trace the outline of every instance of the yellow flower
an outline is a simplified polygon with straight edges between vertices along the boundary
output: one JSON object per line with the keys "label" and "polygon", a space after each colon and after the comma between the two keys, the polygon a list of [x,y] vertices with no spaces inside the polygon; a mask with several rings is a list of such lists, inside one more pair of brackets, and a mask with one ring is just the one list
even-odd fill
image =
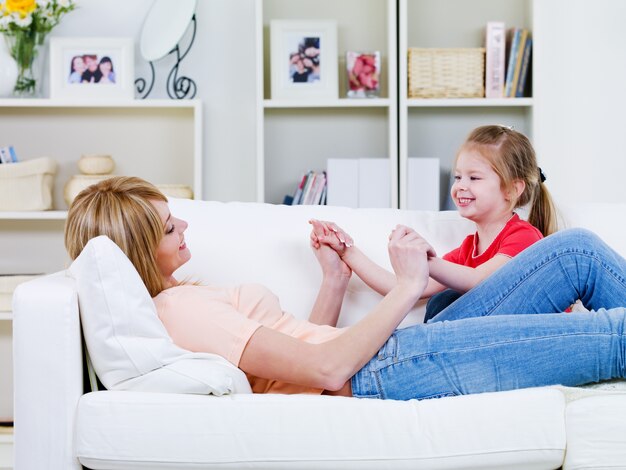
{"label": "yellow flower", "polygon": [[9,13],[18,13],[23,19],[37,8],[36,0],[6,0],[5,5],[6,11]]}

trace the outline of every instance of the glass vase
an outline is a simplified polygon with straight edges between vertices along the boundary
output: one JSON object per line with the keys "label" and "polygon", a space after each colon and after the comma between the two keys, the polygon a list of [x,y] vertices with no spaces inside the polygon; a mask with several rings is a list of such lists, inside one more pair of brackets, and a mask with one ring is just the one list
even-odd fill
{"label": "glass vase", "polygon": [[15,30],[17,31],[4,32],[5,39],[7,43],[10,54],[16,62],[18,70],[18,76],[13,91],[14,97],[27,98],[34,98],[42,96],[43,61],[43,56],[46,49],[43,47],[47,34],[30,30]]}

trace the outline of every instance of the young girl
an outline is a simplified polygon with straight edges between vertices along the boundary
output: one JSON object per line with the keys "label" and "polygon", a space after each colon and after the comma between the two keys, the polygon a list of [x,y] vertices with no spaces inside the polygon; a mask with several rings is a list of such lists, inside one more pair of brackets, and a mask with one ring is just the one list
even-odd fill
{"label": "young girl", "polygon": [[[535,152],[527,137],[509,127],[490,125],[479,127],[471,132],[459,151],[454,164],[454,182],[451,189],[451,195],[460,215],[476,223],[476,232],[468,236],[459,247],[440,258],[431,250],[429,260],[430,281],[421,298],[430,298],[427,307],[425,321],[431,319],[464,293],[471,289],[527,247],[556,230],[556,218],[551,198],[544,184],[545,178],[537,164]],[[352,244],[352,239],[333,223],[313,220],[312,245],[317,249],[323,242],[336,250],[347,265],[373,289],[384,295],[395,285],[394,275],[374,263]],[[529,205],[528,223],[520,218],[513,209]]]}

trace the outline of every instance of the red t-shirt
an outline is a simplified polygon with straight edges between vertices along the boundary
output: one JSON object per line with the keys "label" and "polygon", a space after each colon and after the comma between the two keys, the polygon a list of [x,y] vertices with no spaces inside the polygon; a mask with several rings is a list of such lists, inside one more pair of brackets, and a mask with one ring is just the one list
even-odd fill
{"label": "red t-shirt", "polygon": [[475,257],[478,243],[478,234],[476,233],[465,238],[461,246],[443,256],[443,259],[458,264],[474,268],[478,267],[498,254],[502,254],[511,257],[515,256],[526,248],[544,237],[539,230],[529,223],[519,218],[518,214],[514,214],[492,243],[482,254]]}

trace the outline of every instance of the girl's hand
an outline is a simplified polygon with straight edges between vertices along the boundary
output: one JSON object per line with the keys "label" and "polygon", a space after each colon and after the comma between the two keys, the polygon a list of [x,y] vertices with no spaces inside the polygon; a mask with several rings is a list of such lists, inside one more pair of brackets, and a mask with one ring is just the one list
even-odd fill
{"label": "girl's hand", "polygon": [[314,227],[311,233],[311,245],[315,248],[322,244],[325,244],[329,246],[338,253],[342,258],[346,251],[346,250],[354,245],[353,239],[342,229],[333,222],[312,219],[308,222]]}
{"label": "girl's hand", "polygon": [[335,246],[339,247],[342,246],[345,250],[345,244],[339,240],[336,232],[332,231],[322,222],[315,220],[309,221],[313,227],[310,237],[311,246],[318,261],[321,267],[324,277],[329,278],[350,278],[352,271],[350,267],[341,259],[340,255]]}
{"label": "girl's hand", "polygon": [[406,226],[398,225],[392,232],[389,238],[388,248],[390,259],[398,284],[405,284],[418,289],[424,289],[428,283],[429,271],[427,257],[432,248],[426,241],[413,230]]}

